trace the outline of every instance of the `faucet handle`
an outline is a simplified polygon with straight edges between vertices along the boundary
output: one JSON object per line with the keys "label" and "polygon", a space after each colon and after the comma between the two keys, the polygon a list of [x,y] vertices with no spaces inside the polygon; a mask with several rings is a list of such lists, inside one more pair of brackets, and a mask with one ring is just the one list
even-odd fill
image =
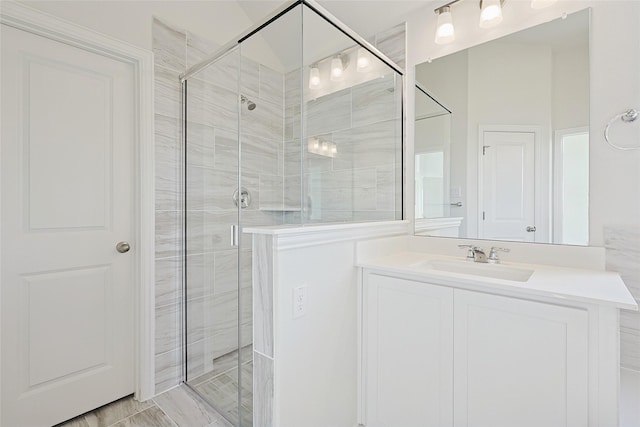
{"label": "faucet handle", "polygon": [[488,260],[491,263],[500,263],[500,260],[498,256],[498,252],[503,252],[507,253],[510,252],[510,249],[498,247],[491,247],[491,248]]}
{"label": "faucet handle", "polygon": [[473,245],[465,244],[459,244],[458,247],[462,249],[466,249],[468,250],[467,254],[466,259],[472,261],[474,260],[474,247]]}

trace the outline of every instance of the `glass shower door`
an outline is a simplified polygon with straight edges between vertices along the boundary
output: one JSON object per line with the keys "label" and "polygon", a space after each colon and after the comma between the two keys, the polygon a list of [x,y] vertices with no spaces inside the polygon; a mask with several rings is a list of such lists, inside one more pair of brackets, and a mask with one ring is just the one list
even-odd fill
{"label": "glass shower door", "polygon": [[238,228],[239,210],[234,195],[239,187],[239,129],[240,99],[238,95],[240,87],[240,50],[236,48],[185,82],[185,172],[185,280],[185,337],[186,383],[235,425],[239,425],[239,370],[240,363],[239,326],[238,243],[231,231]]}

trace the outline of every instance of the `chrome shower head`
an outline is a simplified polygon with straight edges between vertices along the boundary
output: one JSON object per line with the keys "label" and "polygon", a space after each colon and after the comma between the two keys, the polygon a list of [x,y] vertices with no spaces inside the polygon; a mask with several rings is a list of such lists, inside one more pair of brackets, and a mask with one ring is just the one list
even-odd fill
{"label": "chrome shower head", "polygon": [[246,96],[242,95],[241,96],[241,101],[244,105],[246,103],[248,110],[251,111],[255,109],[256,108],[256,104],[252,101],[247,98]]}

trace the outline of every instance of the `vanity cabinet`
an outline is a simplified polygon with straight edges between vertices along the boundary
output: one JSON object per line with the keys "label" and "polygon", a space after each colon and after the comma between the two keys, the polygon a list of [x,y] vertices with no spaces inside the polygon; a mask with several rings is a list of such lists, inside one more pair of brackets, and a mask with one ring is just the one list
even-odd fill
{"label": "vanity cabinet", "polygon": [[368,427],[448,427],[524,427],[589,426],[589,348],[589,318],[587,309],[553,304],[473,291],[386,275],[365,269],[363,274],[362,299],[362,369],[361,399],[363,424]]}

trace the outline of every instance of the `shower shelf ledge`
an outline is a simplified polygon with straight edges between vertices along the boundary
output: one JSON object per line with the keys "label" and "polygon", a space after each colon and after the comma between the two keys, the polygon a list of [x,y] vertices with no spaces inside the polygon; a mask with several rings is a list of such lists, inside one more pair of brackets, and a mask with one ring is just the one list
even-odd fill
{"label": "shower shelf ledge", "polygon": [[271,211],[290,212],[300,212],[301,208],[300,207],[288,206],[272,206],[266,205],[268,206],[260,206],[259,209],[261,211]]}

